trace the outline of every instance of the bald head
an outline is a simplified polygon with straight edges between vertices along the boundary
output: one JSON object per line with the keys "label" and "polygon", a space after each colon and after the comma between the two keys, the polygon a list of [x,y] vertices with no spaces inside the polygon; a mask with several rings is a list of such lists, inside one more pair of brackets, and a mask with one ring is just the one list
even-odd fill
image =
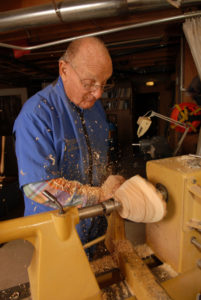
{"label": "bald head", "polygon": [[99,68],[103,68],[107,67],[107,71],[109,68],[111,73],[112,73],[112,61],[109,52],[103,42],[99,39],[95,37],[86,37],[88,38],[77,39],[70,43],[65,53],[61,58],[61,60],[72,63],[75,67],[79,66],[90,65],[99,65]]}
{"label": "bald head", "polygon": [[[64,55],[60,59],[59,64],[60,76],[61,76],[66,94],[70,100],[81,108],[85,109],[90,108],[93,106],[97,99],[101,97],[103,91],[103,87],[106,85],[107,81],[112,75],[112,61],[109,53],[107,49],[102,41],[95,37],[88,37],[86,38],[78,39],[72,42],[68,47]],[[86,88],[86,86],[92,86],[92,88]],[[96,88],[94,89],[94,85]]]}
{"label": "bald head", "polygon": [[89,48],[93,47],[101,49],[103,49],[103,51],[107,51],[108,52],[103,42],[99,39],[95,37],[88,37],[86,38],[76,39],[70,43],[66,51],[62,57],[61,59],[63,59],[67,61],[72,61],[79,52],[80,51],[85,50],[85,48]]}

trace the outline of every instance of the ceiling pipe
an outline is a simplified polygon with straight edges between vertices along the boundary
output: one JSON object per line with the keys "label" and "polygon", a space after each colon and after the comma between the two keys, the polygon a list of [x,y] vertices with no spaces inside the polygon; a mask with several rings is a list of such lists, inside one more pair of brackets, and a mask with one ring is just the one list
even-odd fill
{"label": "ceiling pipe", "polygon": [[107,17],[112,16],[117,16],[121,11],[126,9],[125,2],[122,0],[98,0],[72,1],[65,1],[60,2],[52,2],[48,4],[44,5],[31,7],[0,13],[0,31],[4,31],[20,29],[52,24],[58,24],[62,22],[68,23],[69,22],[85,20],[95,18]]}
{"label": "ceiling pipe", "polygon": [[[87,20],[100,18],[104,18],[123,15],[131,13],[146,11],[169,8],[173,6],[165,0],[84,0],[86,1],[78,0],[66,0],[59,2],[52,1],[52,2],[46,5],[36,6],[16,10],[12,10],[0,13],[0,32],[12,30],[22,29],[45,25]],[[182,6],[190,6],[196,4],[201,4],[201,1],[197,0],[184,0]]]}
{"label": "ceiling pipe", "polygon": [[148,26],[161,24],[170,22],[175,21],[180,21],[193,17],[201,16],[201,11],[195,11],[197,12],[188,13],[171,17],[155,20],[138,23],[118,27],[110,29],[103,30],[96,32],[91,33],[73,37],[59,40],[38,45],[25,47],[18,46],[4,43],[0,43],[0,47],[23,50],[35,50],[47,47],[53,46],[70,42],[79,38],[83,38],[87,37],[98,36],[127,30],[132,29],[140,28]]}

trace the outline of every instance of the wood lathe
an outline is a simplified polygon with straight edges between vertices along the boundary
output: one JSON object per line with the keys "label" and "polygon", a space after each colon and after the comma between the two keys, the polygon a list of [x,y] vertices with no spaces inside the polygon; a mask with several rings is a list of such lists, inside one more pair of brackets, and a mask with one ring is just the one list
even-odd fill
{"label": "wood lathe", "polygon": [[[135,176],[124,182],[116,192],[114,198],[119,201],[110,200],[91,207],[87,207],[79,210],[75,207],[65,209],[61,207],[56,211],[0,222],[0,244],[14,239],[25,239],[32,243],[35,249],[31,263],[28,269],[32,300],[101,299],[122,299],[153,300],[157,299],[168,300],[192,300],[199,299],[201,287],[200,253],[201,233],[201,159],[189,156],[183,156],[151,161],[147,162],[147,177],[149,182],[139,176]],[[106,235],[90,244],[83,247],[75,228],[80,219],[96,216],[101,214],[109,215],[108,220],[108,229]],[[136,222],[146,222],[146,244],[134,246],[126,238],[123,218],[127,218]],[[95,262],[89,262],[85,253],[84,249],[104,239],[108,254],[99,260],[108,264],[101,266]],[[114,286],[119,292],[112,297],[105,292],[110,286]],[[167,208],[161,193],[168,196]],[[165,187],[163,191],[158,192],[155,186]]]}

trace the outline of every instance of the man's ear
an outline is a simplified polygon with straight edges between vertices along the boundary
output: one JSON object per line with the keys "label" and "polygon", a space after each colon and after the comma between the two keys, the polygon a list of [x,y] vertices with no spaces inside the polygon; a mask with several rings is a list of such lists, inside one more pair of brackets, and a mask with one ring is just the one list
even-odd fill
{"label": "man's ear", "polygon": [[68,64],[62,60],[60,61],[59,62],[59,73],[63,81],[64,80],[65,80],[67,72]]}

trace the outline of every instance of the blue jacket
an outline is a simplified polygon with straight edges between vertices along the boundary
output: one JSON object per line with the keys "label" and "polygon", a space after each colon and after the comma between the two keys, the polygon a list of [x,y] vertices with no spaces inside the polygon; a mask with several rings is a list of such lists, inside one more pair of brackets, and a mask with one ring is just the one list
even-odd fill
{"label": "blue jacket", "polygon": [[[26,184],[63,177],[69,180],[76,180],[84,184],[90,183],[88,171],[89,169],[89,152],[80,117],[76,107],[66,96],[60,76],[57,82],[48,86],[31,97],[24,105],[14,124],[14,133],[16,137],[16,152],[18,163],[18,167],[20,187]],[[93,156],[92,180],[92,184],[96,186],[101,184],[106,171],[108,144],[108,125],[101,102],[97,101],[91,109],[82,110]],[[52,209],[32,201],[25,197],[25,215],[34,214]]]}

